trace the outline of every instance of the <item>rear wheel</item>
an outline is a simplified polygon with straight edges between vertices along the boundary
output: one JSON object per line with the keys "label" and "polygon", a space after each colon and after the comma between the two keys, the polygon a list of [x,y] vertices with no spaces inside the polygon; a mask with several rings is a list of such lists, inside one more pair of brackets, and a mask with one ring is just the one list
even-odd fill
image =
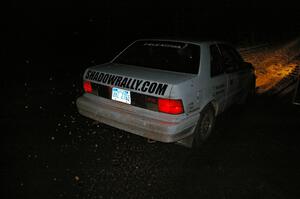
{"label": "rear wheel", "polygon": [[192,147],[195,148],[199,148],[208,138],[211,134],[214,128],[215,120],[215,113],[213,107],[210,105],[208,105],[201,111],[199,120],[195,129],[194,134],[193,142]]}

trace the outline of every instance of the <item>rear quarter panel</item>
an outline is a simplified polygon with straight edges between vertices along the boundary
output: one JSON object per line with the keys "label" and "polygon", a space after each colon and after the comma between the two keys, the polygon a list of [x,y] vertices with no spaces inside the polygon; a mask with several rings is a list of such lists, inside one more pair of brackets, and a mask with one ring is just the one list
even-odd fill
{"label": "rear quarter panel", "polygon": [[201,44],[201,51],[200,60],[199,71],[197,76],[190,80],[174,86],[173,87],[170,94],[170,98],[178,99],[182,99],[184,106],[186,114],[190,114],[195,112],[199,112],[208,104],[214,100],[213,93],[213,88],[210,84],[211,79],[210,76],[210,57],[209,44],[203,43],[205,44]]}
{"label": "rear quarter panel", "polygon": [[217,104],[215,104],[214,93],[215,92],[214,87],[212,83],[213,79],[211,78],[210,71],[210,47],[211,43],[204,43],[201,47],[201,63],[199,73],[199,91],[200,95],[199,100],[199,106],[200,112],[206,106],[210,103],[214,103],[213,104],[217,112]]}

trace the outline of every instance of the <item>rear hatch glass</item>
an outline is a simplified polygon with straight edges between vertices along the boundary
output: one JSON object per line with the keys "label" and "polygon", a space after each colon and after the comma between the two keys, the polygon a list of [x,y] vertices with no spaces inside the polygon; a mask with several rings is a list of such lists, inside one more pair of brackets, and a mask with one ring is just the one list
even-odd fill
{"label": "rear hatch glass", "polygon": [[113,61],[114,63],[131,65],[170,71],[177,72],[194,74],[198,74],[200,58],[200,46],[193,44],[188,43],[171,41],[149,40],[139,40],[134,43],[130,46],[123,52]]}

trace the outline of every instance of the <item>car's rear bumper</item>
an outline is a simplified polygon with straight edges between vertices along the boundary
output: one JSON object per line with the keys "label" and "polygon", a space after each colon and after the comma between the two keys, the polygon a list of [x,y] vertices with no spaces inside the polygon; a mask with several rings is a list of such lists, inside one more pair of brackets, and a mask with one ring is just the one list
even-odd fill
{"label": "car's rear bumper", "polygon": [[90,94],[85,94],[77,99],[77,106],[79,113],[87,117],[109,125],[153,140],[164,142],[176,142],[192,134],[199,118],[199,114],[194,114],[188,116],[184,114],[180,115],[171,115],[152,111],[133,106],[103,98]]}

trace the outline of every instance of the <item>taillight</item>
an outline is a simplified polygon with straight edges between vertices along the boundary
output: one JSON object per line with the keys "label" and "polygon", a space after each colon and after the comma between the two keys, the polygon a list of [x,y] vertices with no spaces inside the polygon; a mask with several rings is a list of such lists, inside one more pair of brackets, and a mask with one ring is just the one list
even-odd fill
{"label": "taillight", "polygon": [[89,81],[84,81],[83,84],[84,91],[88,93],[92,93],[92,89],[91,82]]}
{"label": "taillight", "polygon": [[182,101],[183,100],[179,100],[158,98],[158,110],[161,112],[172,114],[180,114],[184,112]]}

